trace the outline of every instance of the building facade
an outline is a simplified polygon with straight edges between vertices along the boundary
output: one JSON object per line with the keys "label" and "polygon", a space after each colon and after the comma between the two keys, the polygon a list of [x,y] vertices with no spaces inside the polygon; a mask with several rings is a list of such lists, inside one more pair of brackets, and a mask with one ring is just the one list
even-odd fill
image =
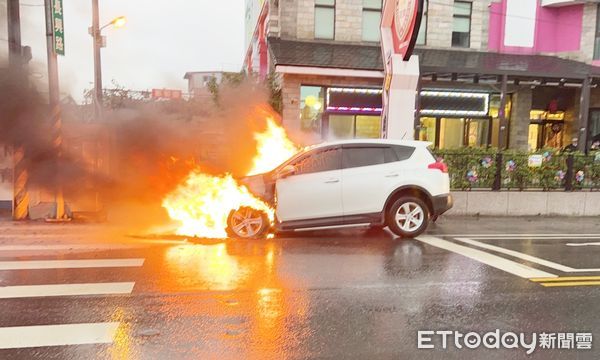
{"label": "building facade", "polygon": [[[600,69],[593,65],[600,65],[600,13],[597,2],[566,0],[425,0],[422,23],[415,53],[420,59],[420,94],[415,119],[390,119],[414,122],[416,138],[433,142],[437,147],[490,146],[504,148],[535,149],[548,147],[561,148],[571,143],[572,138],[585,139],[584,146],[600,136]],[[245,68],[264,78],[270,71],[276,73],[282,88],[284,126],[301,142],[314,142],[328,139],[381,136],[381,90],[383,82],[383,65],[379,43],[379,28],[382,0],[268,0],[263,3],[247,50]]]}

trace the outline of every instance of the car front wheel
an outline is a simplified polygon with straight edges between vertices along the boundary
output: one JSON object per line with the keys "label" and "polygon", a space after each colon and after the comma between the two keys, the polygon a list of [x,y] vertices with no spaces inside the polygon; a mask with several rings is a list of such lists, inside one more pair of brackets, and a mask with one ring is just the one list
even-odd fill
{"label": "car front wheel", "polygon": [[411,238],[418,236],[425,231],[428,225],[429,217],[427,205],[421,199],[414,197],[401,197],[395,201],[389,209],[386,215],[386,222],[392,232],[402,237]]}
{"label": "car front wheel", "polygon": [[248,207],[240,207],[239,209],[231,211],[228,217],[226,232],[231,237],[248,239],[265,237],[269,227],[269,222],[267,214],[265,212]]}

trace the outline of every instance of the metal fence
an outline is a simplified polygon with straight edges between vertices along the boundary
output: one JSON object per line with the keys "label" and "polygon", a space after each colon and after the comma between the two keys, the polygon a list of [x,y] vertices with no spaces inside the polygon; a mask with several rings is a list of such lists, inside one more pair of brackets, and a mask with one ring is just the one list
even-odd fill
{"label": "metal fence", "polygon": [[548,150],[535,153],[528,153],[508,150],[500,152],[481,149],[465,149],[461,150],[434,150],[434,154],[448,165],[452,190],[486,189],[495,191],[506,190],[570,191],[586,189],[591,191],[600,189],[600,152],[585,155],[580,153],[560,153]]}

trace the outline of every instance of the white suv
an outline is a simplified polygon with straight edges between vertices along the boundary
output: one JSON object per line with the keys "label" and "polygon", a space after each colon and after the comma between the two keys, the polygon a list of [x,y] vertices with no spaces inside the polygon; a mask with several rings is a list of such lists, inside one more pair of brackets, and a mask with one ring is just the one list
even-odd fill
{"label": "white suv", "polygon": [[266,214],[255,209],[245,207],[230,211],[227,231],[230,236],[244,238],[263,237],[269,230],[280,231],[294,231],[351,226],[389,227],[392,232],[403,237],[416,237],[427,228],[429,220],[442,214],[452,207],[447,166],[441,162],[437,162],[429,151],[427,142],[398,140],[349,140],[326,143],[311,147],[297,154],[270,172],[241,179],[251,192],[275,208],[275,220],[272,225]]}

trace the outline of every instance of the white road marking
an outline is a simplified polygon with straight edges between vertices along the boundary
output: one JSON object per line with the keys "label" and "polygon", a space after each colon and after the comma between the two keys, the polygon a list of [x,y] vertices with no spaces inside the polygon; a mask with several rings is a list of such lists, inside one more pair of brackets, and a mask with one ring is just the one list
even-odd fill
{"label": "white road marking", "polygon": [[476,241],[468,238],[455,238],[455,240],[475,246],[489,250],[495,251],[531,262],[539,264],[557,270],[565,272],[571,272],[577,269],[566,266],[549,261],[526,254],[516,251],[493,245]]}
{"label": "white road marking", "polygon": [[587,243],[566,243],[566,246],[578,247],[583,246],[600,246],[600,242],[589,242]]}
{"label": "white road marking", "polygon": [[97,295],[128,294],[132,292],[135,282],[109,282],[107,283],[93,283],[71,284],[28,285],[10,286],[0,287],[0,299],[13,298],[39,297],[62,296]]}
{"label": "white road marking", "polygon": [[464,256],[482,263],[504,271],[523,278],[546,277],[558,277],[556,275],[533,268],[483,251],[464,246],[432,236],[419,236],[416,239],[426,244],[447,250]]}
{"label": "white road marking", "polygon": [[12,244],[0,245],[0,251],[44,251],[79,250],[110,250],[129,249],[142,248],[151,245],[177,245],[186,244],[186,241],[152,240],[137,240],[130,243],[114,243],[116,244],[101,243],[81,244],[83,243],[73,244],[66,243],[60,244],[28,244],[24,245],[20,244]]}
{"label": "white road marking", "polygon": [[564,272],[596,272],[600,271],[600,268],[577,269],[546,260],[526,254],[516,251],[493,245],[477,241],[467,238],[455,238],[456,240],[475,246],[489,250],[495,251],[531,262],[557,270]]}
{"label": "white road marking", "polygon": [[0,270],[20,270],[43,269],[81,268],[95,268],[118,267],[137,267],[142,266],[144,262],[144,258],[131,258],[127,259],[100,259],[78,260],[39,260],[17,261],[0,261]]}
{"label": "white road marking", "polygon": [[0,328],[0,349],[30,348],[34,347],[91,344],[112,343],[119,324],[118,322],[109,322],[105,323],[92,323],[49,325],[23,326]]}

